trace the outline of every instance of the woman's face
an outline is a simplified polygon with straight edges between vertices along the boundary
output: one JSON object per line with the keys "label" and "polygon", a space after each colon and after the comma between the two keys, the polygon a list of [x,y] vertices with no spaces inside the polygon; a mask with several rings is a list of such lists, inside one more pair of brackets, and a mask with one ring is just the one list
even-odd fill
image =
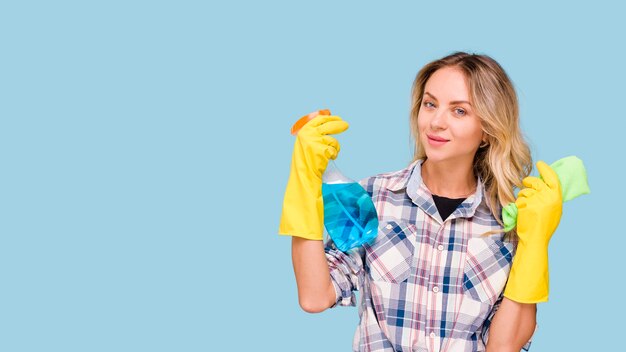
{"label": "woman's face", "polygon": [[426,84],[421,106],[418,115],[418,127],[421,141],[428,159],[432,161],[463,161],[468,160],[471,164],[478,148],[482,141],[483,133],[480,120],[470,102],[466,78],[458,68],[446,67],[434,72],[428,80]]}

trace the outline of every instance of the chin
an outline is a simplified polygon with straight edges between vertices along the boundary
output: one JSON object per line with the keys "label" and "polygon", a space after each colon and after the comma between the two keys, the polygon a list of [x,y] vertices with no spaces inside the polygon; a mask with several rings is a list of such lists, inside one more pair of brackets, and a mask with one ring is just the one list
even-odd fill
{"label": "chin", "polygon": [[450,159],[450,156],[445,154],[445,153],[429,151],[430,150],[425,150],[426,158],[431,161],[435,162],[442,161],[449,159]]}
{"label": "chin", "polygon": [[449,162],[464,163],[465,159],[473,160],[473,156],[470,154],[454,154],[439,152],[435,152],[426,150],[425,153],[428,160],[434,163],[445,162]]}
{"label": "chin", "polygon": [[441,157],[435,157],[429,156],[427,155],[426,157],[429,162],[434,163],[445,162],[443,161],[449,160],[449,158]]}

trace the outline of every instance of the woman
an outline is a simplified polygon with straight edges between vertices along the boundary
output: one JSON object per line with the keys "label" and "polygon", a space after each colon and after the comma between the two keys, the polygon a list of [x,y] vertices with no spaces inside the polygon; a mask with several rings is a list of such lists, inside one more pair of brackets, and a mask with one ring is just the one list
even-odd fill
{"label": "woman", "polygon": [[[374,242],[346,253],[337,250],[331,241],[324,246],[322,242],[323,210],[321,195],[321,176],[329,160],[337,156],[340,144],[327,134],[341,133],[349,126],[337,116],[319,116],[302,127],[296,140],[279,233],[292,236],[292,253],[300,305],[306,312],[320,312],[330,307],[356,305],[354,290],[361,290],[360,321],[354,337],[353,350],[358,351],[516,351],[528,349],[536,324],[536,303],[547,300],[547,244],[560,219],[560,189],[554,173],[544,162],[537,163],[543,178],[527,177],[531,169],[530,151],[519,130],[517,98],[512,83],[500,65],[488,56],[458,52],[428,64],[419,71],[414,83],[410,124],[415,143],[415,158],[406,169],[367,178],[359,182],[374,200],[379,219],[379,233]],[[515,200],[519,209],[517,230],[503,234],[502,207]],[[526,186],[515,199],[514,187],[520,188]]]}

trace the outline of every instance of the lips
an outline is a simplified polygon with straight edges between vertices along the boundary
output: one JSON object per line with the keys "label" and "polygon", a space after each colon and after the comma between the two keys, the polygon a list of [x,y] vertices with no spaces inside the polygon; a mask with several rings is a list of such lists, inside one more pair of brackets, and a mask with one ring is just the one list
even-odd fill
{"label": "lips", "polygon": [[449,141],[449,140],[433,135],[427,134],[428,138],[434,140],[434,141],[445,142]]}

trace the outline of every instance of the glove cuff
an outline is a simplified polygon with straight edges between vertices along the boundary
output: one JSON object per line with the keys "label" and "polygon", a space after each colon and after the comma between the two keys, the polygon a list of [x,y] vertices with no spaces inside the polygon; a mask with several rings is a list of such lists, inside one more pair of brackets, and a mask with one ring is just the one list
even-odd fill
{"label": "glove cuff", "polygon": [[504,296],[514,301],[522,303],[536,303],[548,301],[549,286],[548,252],[546,247],[537,246],[529,247],[522,245],[518,245],[518,249],[514,257],[506,287],[504,292]]}

